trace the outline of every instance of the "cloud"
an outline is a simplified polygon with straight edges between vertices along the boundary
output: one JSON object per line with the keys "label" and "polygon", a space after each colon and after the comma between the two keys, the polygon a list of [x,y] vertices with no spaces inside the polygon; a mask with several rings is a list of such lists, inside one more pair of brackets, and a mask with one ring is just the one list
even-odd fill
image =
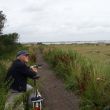
{"label": "cloud", "polygon": [[6,26],[4,30],[5,33],[16,32],[20,33],[21,38],[20,36],[21,41],[36,41],[34,40],[41,41],[53,41],[58,40],[56,41],[62,40],[85,40],[106,39],[110,39],[109,34],[110,36],[110,6],[109,8],[110,1],[108,0],[57,0],[18,0],[9,0],[11,1],[4,0],[0,0],[0,6],[1,8],[7,16],[7,21]]}

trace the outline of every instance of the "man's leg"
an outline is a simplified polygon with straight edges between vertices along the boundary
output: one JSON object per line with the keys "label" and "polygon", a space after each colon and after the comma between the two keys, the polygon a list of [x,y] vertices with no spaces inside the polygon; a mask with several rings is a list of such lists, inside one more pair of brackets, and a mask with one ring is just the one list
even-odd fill
{"label": "man's leg", "polygon": [[[20,101],[19,102],[21,103],[17,105],[15,105],[17,101],[18,100],[21,100],[18,98],[21,98],[23,94],[24,93],[17,93],[19,92],[12,93],[14,92],[9,92],[8,95],[5,105],[5,106],[4,110],[24,110],[24,108],[23,101],[20,102]],[[14,107],[16,108],[13,108]]]}
{"label": "man's leg", "polygon": [[33,87],[29,84],[27,84],[27,92],[33,89]]}
{"label": "man's leg", "polygon": [[27,102],[29,106],[32,106],[32,102],[31,99],[34,95],[34,91],[33,93],[34,88],[29,84],[27,84],[27,88],[28,98],[27,97],[28,101]]}

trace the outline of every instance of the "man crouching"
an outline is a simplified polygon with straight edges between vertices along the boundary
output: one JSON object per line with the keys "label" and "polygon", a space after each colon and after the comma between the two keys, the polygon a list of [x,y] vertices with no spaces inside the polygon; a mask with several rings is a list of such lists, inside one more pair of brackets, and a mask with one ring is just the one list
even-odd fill
{"label": "man crouching", "polygon": [[[32,86],[28,84],[27,83],[27,78],[36,79],[38,78],[37,69],[38,68],[32,67],[31,68],[27,66],[27,64],[29,61],[29,53],[27,51],[23,50],[21,51],[20,51],[17,53],[16,60],[14,61],[9,69],[6,77],[5,80],[9,86],[10,91],[9,89],[10,94],[8,98],[7,99],[5,106],[5,109],[3,110],[9,110],[9,106],[10,106],[11,110],[14,110],[11,107],[13,106],[14,100],[14,99],[22,94],[24,93],[22,92],[25,92],[33,88],[32,87]],[[18,108],[17,110],[19,110]]]}

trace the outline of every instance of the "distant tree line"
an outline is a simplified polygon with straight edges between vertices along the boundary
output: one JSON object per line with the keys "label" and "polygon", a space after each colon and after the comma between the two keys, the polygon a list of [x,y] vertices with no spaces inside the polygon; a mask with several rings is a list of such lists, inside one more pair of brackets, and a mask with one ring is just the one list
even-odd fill
{"label": "distant tree line", "polygon": [[10,34],[5,34],[0,36],[0,45],[4,44],[5,45],[12,45],[17,43],[18,37],[19,36],[18,33],[12,33]]}

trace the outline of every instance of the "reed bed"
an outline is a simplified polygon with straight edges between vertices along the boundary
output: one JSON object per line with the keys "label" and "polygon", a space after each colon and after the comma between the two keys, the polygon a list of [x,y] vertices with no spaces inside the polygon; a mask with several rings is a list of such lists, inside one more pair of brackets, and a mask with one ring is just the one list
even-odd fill
{"label": "reed bed", "polygon": [[[65,82],[66,88],[76,92],[76,93],[80,95],[81,99],[81,110],[110,110],[110,71],[108,63],[107,62],[106,66],[104,62],[100,64],[95,62],[95,60],[93,60],[85,55],[85,56],[71,48],[72,49],[68,48],[70,49],[59,48],[55,46],[44,46],[44,49],[42,46],[42,51],[46,60],[50,63],[52,67],[56,72],[57,76],[58,76]],[[102,65],[104,64],[105,66]]]}

